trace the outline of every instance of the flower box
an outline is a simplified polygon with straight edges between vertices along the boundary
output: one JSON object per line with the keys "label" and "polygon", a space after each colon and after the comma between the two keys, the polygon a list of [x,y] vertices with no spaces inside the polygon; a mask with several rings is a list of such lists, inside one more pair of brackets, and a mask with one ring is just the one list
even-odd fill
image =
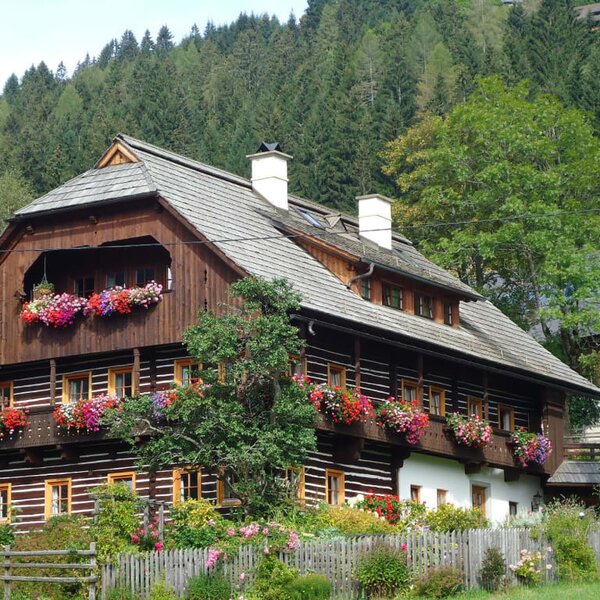
{"label": "flower box", "polygon": [[552,443],[548,438],[539,433],[531,433],[522,427],[513,432],[511,436],[511,442],[513,446],[513,454],[522,467],[526,467],[532,463],[542,465],[552,452]]}
{"label": "flower box", "polygon": [[492,428],[487,421],[480,418],[476,415],[464,416],[457,413],[453,413],[447,417],[447,424],[449,429],[455,440],[458,444],[473,448],[480,448],[489,444],[492,439]]}
{"label": "flower box", "polygon": [[417,444],[425,432],[429,425],[429,415],[422,410],[417,401],[398,401],[390,397],[381,405],[377,408],[377,424],[382,427],[404,434],[409,444]]}
{"label": "flower box", "polygon": [[0,438],[4,436],[7,432],[10,436],[18,429],[26,427],[28,425],[27,414],[26,410],[18,408],[8,408],[3,410],[0,416]]}
{"label": "flower box", "polygon": [[118,407],[121,402],[117,397],[103,394],[88,399],[82,399],[71,403],[58,405],[53,412],[53,416],[58,426],[68,430],[95,432],[100,430],[102,425],[102,418],[108,410]]}

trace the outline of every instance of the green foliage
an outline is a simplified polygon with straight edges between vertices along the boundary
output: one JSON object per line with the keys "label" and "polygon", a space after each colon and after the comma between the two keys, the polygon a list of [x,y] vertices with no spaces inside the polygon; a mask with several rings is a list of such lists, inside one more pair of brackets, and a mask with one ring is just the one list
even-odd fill
{"label": "green foliage", "polygon": [[153,584],[148,597],[148,600],[179,600],[179,597],[173,588],[164,581],[160,581]]}
{"label": "green foliage", "polygon": [[498,591],[502,587],[504,583],[506,572],[506,563],[503,555],[499,549],[494,547],[490,547],[485,552],[482,561],[481,567],[478,576],[479,583],[482,588],[490,592]]}
{"label": "green foliage", "polygon": [[0,524],[0,547],[6,545],[13,545],[15,538],[15,533],[14,529],[11,525],[7,523],[2,523],[4,524]]}
{"label": "green foliage", "polygon": [[16,210],[22,207],[33,199],[33,194],[27,183],[20,173],[15,170],[10,170],[0,174],[0,231],[4,228],[5,222]]}
{"label": "green foliage", "polygon": [[186,600],[229,600],[231,597],[231,586],[226,578],[218,574],[200,574],[189,579],[187,585]]}
{"label": "green foliage", "polygon": [[125,483],[103,485],[90,490],[90,494],[98,499],[99,512],[95,521],[90,528],[90,534],[96,542],[99,561],[106,561],[110,555],[114,556],[126,550],[132,550],[131,535],[139,528],[140,520],[137,514],[140,508],[138,497],[129,488]]}
{"label": "green foliage", "polygon": [[549,504],[546,509],[547,520],[546,525],[546,534],[551,544],[557,566],[557,575],[559,580],[570,581],[585,581],[593,579],[597,574],[597,567],[595,554],[588,542],[588,532],[591,527],[597,526],[597,521],[593,511],[575,499],[571,498],[562,501],[555,501]]}
{"label": "green foliage", "polygon": [[220,515],[209,501],[204,499],[192,500],[191,499],[170,508],[171,523],[169,529],[169,540],[175,547],[184,548],[197,548],[208,547],[216,541],[216,527],[206,527],[209,520],[219,524],[222,519]]}
{"label": "green foliage", "polygon": [[[155,469],[174,464],[186,464],[215,469],[241,503],[241,509],[245,515],[264,516],[288,501],[287,485],[280,473],[290,465],[303,465],[309,452],[316,448],[314,409],[301,388],[287,376],[289,355],[299,352],[301,345],[297,328],[290,323],[289,313],[298,308],[299,298],[287,280],[266,281],[261,279],[245,278],[232,285],[231,294],[237,305],[223,308],[219,315],[211,311],[200,312],[197,325],[187,328],[183,336],[188,349],[205,367],[201,374],[205,384],[179,388],[173,392],[172,402],[157,417],[154,395],[136,398],[108,417],[113,433],[130,442],[141,463]],[[134,442],[135,432],[144,427],[152,435],[142,447]]]}
{"label": "green foliage", "polygon": [[346,534],[373,533],[381,534],[386,533],[393,533],[395,530],[393,526],[385,520],[370,512],[363,511],[344,505],[338,506],[324,506],[322,509],[324,514],[324,518],[328,526],[335,529],[341,533]]}
{"label": "green foliage", "polygon": [[414,595],[421,596],[428,598],[444,598],[456,595],[464,590],[464,579],[462,574],[458,571],[450,567],[443,567],[435,569],[429,570],[426,575],[416,580],[414,584]]}
{"label": "green foliage", "polygon": [[306,574],[292,581],[287,585],[287,589],[289,600],[327,600],[331,597],[332,585],[325,576],[317,574]]}
{"label": "green foliage", "polygon": [[461,531],[472,529],[477,529],[486,528],[490,526],[489,522],[481,513],[478,509],[472,508],[461,508],[448,503],[440,506],[427,512],[424,520],[426,525],[428,525],[431,531],[438,532]]}
{"label": "green foliage", "polygon": [[119,588],[114,588],[109,590],[107,594],[107,600],[137,600],[136,595],[132,592],[130,588],[121,587]]}
{"label": "green foliage", "polygon": [[409,582],[409,576],[406,551],[382,546],[377,548],[361,562],[356,572],[356,578],[362,587],[367,593],[369,598],[385,598],[407,589]]}
{"label": "green foliage", "polygon": [[297,571],[288,567],[282,562],[271,556],[266,556],[259,565],[256,578],[250,592],[245,596],[250,600],[289,600],[288,586],[298,577]]}

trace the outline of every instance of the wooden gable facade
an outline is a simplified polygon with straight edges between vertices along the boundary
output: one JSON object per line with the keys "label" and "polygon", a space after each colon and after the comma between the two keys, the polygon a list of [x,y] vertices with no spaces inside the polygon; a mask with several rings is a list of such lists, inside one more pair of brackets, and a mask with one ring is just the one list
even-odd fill
{"label": "wooden gable facade", "polygon": [[[7,490],[18,518],[14,522],[24,529],[40,526],[54,510],[48,503],[55,485],[69,495],[69,512],[90,514],[94,504],[87,490],[101,483],[120,479],[128,481],[140,495],[170,504],[182,498],[182,488],[225,505],[224,490],[211,470],[190,477],[178,466],[156,473],[137,472],[128,448],[102,431],[82,435],[60,429],[51,415],[56,404],[62,402],[74,377],[90,396],[114,391],[117,374],[127,374],[130,393],[146,393],[167,388],[182,379],[192,363],[181,342],[182,331],[195,321],[198,310],[215,309],[226,299],[229,285],[246,273],[169,204],[159,193],[122,201],[63,208],[54,212],[28,215],[12,224],[2,238],[2,248],[9,250],[0,257],[0,382],[8,382],[12,405],[29,409],[28,427],[0,438],[0,488]],[[319,448],[301,472],[303,494],[308,502],[328,500],[328,485],[342,486],[336,501],[371,491],[409,496],[413,487],[446,492],[450,501],[470,505],[471,486],[489,490],[488,502],[516,503],[528,510],[530,499],[560,462],[565,390],[493,365],[472,360],[391,334],[386,338],[368,326],[350,326],[341,315],[326,317],[317,311],[305,310],[295,317],[306,342],[299,368],[315,382],[328,383],[337,372],[347,386],[358,387],[376,402],[391,397],[415,397],[430,414],[431,425],[419,445],[410,447],[402,436],[385,431],[371,423],[349,426],[335,425],[323,418],[318,425]],[[154,307],[125,316],[86,319],[65,330],[28,326],[18,318],[22,306],[44,274],[55,283],[57,293],[73,291],[78,281],[87,278],[95,292],[107,287],[114,272],[122,273],[128,286],[137,283],[132,274],[147,268],[164,287],[164,300]],[[545,431],[553,440],[556,454],[543,466],[524,469],[515,464],[503,415],[508,410],[511,426]],[[444,416],[451,412],[466,413],[474,408],[494,426],[493,444],[480,451],[457,446],[448,436]],[[360,273],[353,256],[307,239],[303,247],[344,282]],[[96,168],[118,168],[138,161],[131,149],[117,143],[105,154]],[[425,480],[427,472],[439,480],[439,472],[448,473],[448,482],[437,486]],[[444,330],[443,316],[437,307],[433,320]],[[407,289],[412,289],[410,279],[395,279]],[[460,326],[458,313],[450,328]],[[379,282],[391,278],[382,272]],[[360,296],[358,280],[353,291]]]}

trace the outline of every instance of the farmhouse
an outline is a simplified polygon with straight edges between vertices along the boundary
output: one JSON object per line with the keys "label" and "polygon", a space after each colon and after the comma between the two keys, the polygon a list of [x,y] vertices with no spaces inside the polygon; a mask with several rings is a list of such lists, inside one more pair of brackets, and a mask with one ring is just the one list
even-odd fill
{"label": "farmhouse", "polygon": [[[366,492],[392,493],[434,506],[445,502],[478,507],[496,521],[531,508],[541,496],[545,482],[562,461],[564,403],[569,393],[599,395],[598,389],[550,354],[475,291],[424,258],[404,235],[392,231],[390,201],[376,194],[358,198],[358,219],[288,194],[287,157],[278,145],[263,144],[251,157],[251,181],[120,134],[94,167],[20,210],[0,239],[0,390],[4,408],[27,408],[27,425],[5,430],[0,443],[0,519],[14,517],[22,529],[37,527],[54,514],[92,512],[94,503],[87,489],[104,482],[125,481],[142,496],[168,503],[201,496],[225,507],[232,502],[227,485],[208,470],[199,473],[179,465],[156,473],[137,472],[126,446],[103,431],[64,429],[53,418],[54,409],[103,394],[124,397],[167,389],[174,383],[186,383],[198,367],[180,343],[183,329],[194,323],[199,310],[216,309],[233,281],[246,275],[288,278],[303,296],[302,309],[293,317],[307,343],[302,356],[290,357],[293,371],[329,385],[356,387],[377,403],[390,396],[418,402],[429,415],[430,425],[417,445],[373,422],[342,425],[323,417],[318,424],[319,449],[297,474],[305,501],[336,503]],[[70,304],[116,286],[141,289],[153,281],[163,286],[162,300],[121,315],[65,317],[59,310],[42,321],[34,314],[28,323],[19,316],[39,285],[49,282]],[[480,450],[457,444],[448,431],[446,416],[454,412],[487,418],[493,427],[491,443]],[[520,427],[546,434],[555,450],[544,463],[522,466],[513,455],[509,432]]]}

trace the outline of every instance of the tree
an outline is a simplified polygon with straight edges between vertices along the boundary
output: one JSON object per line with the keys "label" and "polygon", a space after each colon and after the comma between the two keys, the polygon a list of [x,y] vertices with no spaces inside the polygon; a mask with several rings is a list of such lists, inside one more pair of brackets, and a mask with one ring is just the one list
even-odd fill
{"label": "tree", "polygon": [[13,169],[0,174],[0,231],[4,230],[5,225],[5,221],[9,219],[15,211],[31,201],[33,198],[33,193],[21,175]]}
{"label": "tree", "polygon": [[174,47],[173,38],[172,34],[166,25],[165,25],[160,28],[157,36],[155,48],[156,52],[158,56],[163,57]]}
{"label": "tree", "polygon": [[[509,315],[527,329],[537,326],[547,346],[574,368],[578,368],[583,341],[600,328],[600,263],[597,252],[600,246],[599,179],[593,175],[600,163],[600,145],[585,115],[578,110],[565,108],[557,99],[546,95],[533,95],[525,82],[511,89],[495,77],[479,80],[475,91],[464,104],[455,106],[448,118],[428,118],[388,146],[385,171],[396,179],[403,196],[395,204],[395,220],[401,230],[405,225],[426,254],[496,301]],[[441,224],[434,227],[421,226],[433,222]],[[443,222],[460,224],[443,226]]]}
{"label": "tree", "polygon": [[[289,313],[298,309],[299,299],[286,280],[267,281],[247,278],[232,285],[231,294],[237,305],[223,307],[222,314],[201,311],[197,324],[185,330],[184,341],[189,351],[203,366],[200,375],[204,383],[196,382],[189,386],[173,390],[169,396],[171,403],[165,402],[165,394],[140,397],[127,402],[122,410],[110,416],[112,432],[130,442],[141,463],[152,470],[177,464],[192,465],[214,471],[240,501],[245,515],[264,516],[286,500],[287,487],[282,474],[287,467],[303,465],[309,451],[315,450],[314,411],[301,387],[287,376],[289,356],[300,352],[301,344],[297,328],[290,324]],[[149,436],[142,445],[136,444],[133,438],[143,429]]]}

